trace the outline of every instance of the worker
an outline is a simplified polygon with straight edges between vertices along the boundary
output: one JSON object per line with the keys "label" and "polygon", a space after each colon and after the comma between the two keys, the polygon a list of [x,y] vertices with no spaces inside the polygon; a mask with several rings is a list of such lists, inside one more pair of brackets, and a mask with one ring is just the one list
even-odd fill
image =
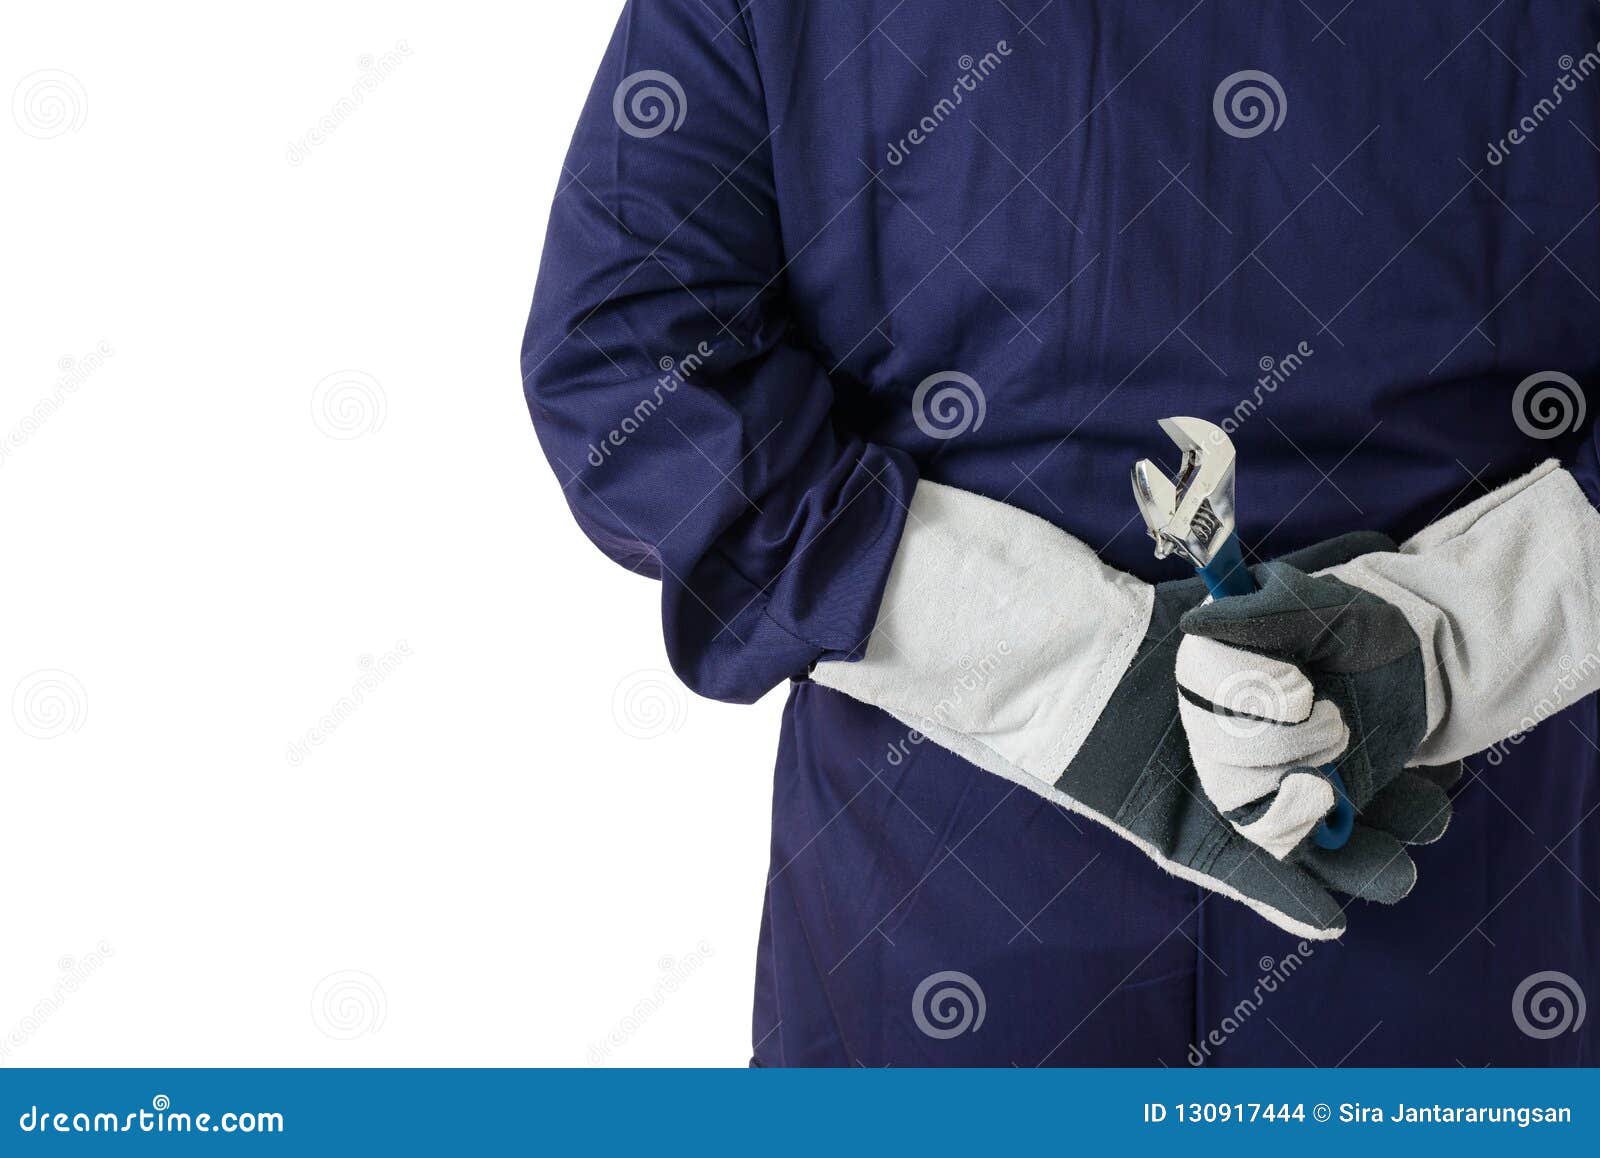
{"label": "worker", "polygon": [[[630,0],[603,60],[560,176],[521,363],[537,435],[581,529],[612,560],[660,581],[664,637],[676,675],[702,696],[750,703],[787,680],[754,1000],[753,1065],[1597,1065],[1600,1048],[1584,999],[1600,986],[1600,462],[1585,393],[1600,360],[1600,10],[1545,0],[1426,5],[786,0]],[[1260,590],[1216,601],[1176,557],[1157,560],[1129,490],[1130,465],[1164,450],[1158,421],[1177,414],[1215,424],[1237,455],[1237,527]],[[1343,792],[1357,815],[1347,840],[1320,840]]]}

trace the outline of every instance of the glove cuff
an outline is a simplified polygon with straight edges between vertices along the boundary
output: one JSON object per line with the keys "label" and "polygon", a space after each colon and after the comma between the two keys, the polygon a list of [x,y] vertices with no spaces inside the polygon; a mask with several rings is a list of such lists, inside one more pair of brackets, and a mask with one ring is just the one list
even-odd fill
{"label": "glove cuff", "polygon": [[915,490],[873,632],[861,660],[820,662],[811,674],[815,681],[885,710],[929,737],[957,735],[962,743],[941,742],[987,768],[998,760],[1048,786],[1054,783],[1089,734],[1139,647],[1151,615],[1153,588],[1102,563],[1088,546],[1052,524],[1015,507],[950,487],[920,480]]}
{"label": "glove cuff", "polygon": [[1398,606],[1419,638],[1424,655],[1427,731],[1412,764],[1445,764],[1473,754],[1523,731],[1600,686],[1600,605],[1600,517],[1572,476],[1553,459],[1423,530],[1396,552],[1368,555],[1325,572]]}

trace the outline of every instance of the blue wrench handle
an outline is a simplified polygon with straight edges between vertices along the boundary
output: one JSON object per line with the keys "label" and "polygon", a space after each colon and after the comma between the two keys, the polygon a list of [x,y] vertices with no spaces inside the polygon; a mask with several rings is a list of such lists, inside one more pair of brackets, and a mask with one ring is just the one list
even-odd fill
{"label": "blue wrench handle", "polygon": [[[1232,534],[1216,552],[1210,564],[1197,570],[1215,599],[1252,593],[1256,590],[1255,579],[1245,564],[1237,534]],[[1319,769],[1335,789],[1336,799],[1334,807],[1313,833],[1313,842],[1322,849],[1335,850],[1343,847],[1352,833],[1355,811],[1336,766],[1330,763]]]}

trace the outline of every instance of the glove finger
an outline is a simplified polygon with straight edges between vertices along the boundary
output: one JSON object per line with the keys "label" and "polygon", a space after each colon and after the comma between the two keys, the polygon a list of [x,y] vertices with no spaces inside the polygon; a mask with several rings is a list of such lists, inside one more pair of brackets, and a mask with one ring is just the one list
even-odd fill
{"label": "glove finger", "polygon": [[1400,607],[1340,580],[1335,573],[1309,575],[1276,561],[1256,568],[1259,591],[1201,604],[1182,615],[1179,626],[1186,633],[1285,658],[1301,666],[1346,672],[1370,671],[1419,648],[1419,641]]}
{"label": "glove finger", "polygon": [[1330,888],[1360,898],[1386,904],[1396,903],[1407,895],[1415,885],[1417,868],[1400,841],[1386,833],[1358,824],[1345,845],[1338,850],[1327,850],[1308,844],[1301,855],[1301,862],[1308,872]]}
{"label": "glove finger", "polygon": [[1250,808],[1241,815],[1229,814],[1230,821],[1241,835],[1280,860],[1288,856],[1333,807],[1337,796],[1329,782],[1315,772],[1295,771],[1285,776],[1275,795],[1261,807]]}
{"label": "glove finger", "polygon": [[1458,784],[1464,774],[1464,762],[1459,760],[1449,764],[1437,766],[1420,766],[1410,769],[1409,771],[1432,782],[1445,791],[1452,789]]}
{"label": "glove finger", "polygon": [[1429,844],[1441,838],[1448,827],[1452,814],[1451,800],[1443,788],[1433,780],[1410,772],[1404,772],[1378,794],[1361,810],[1360,819],[1363,824],[1387,833],[1407,844]]}
{"label": "glove finger", "polygon": [[1276,791],[1287,769],[1282,767],[1248,768],[1195,758],[1193,762],[1202,789],[1213,806],[1220,812],[1231,813],[1269,796]]}
{"label": "glove finger", "polygon": [[1347,533],[1282,556],[1281,561],[1305,572],[1310,573],[1336,566],[1367,554],[1398,551],[1398,544],[1387,535],[1376,531],[1356,531]]}
{"label": "glove finger", "polygon": [[1180,694],[1180,713],[1189,741],[1191,756],[1198,763],[1203,760],[1213,764],[1262,769],[1282,769],[1299,765],[1320,766],[1344,752],[1349,742],[1349,731],[1335,702],[1327,699],[1316,700],[1309,717],[1299,723],[1287,725],[1221,713]]}
{"label": "glove finger", "polygon": [[1307,719],[1313,709],[1314,689],[1309,679],[1294,664],[1200,636],[1186,636],[1178,646],[1175,670],[1178,683],[1199,698],[1234,713],[1291,725]]}
{"label": "glove finger", "polygon": [[1235,835],[1225,843],[1207,869],[1208,887],[1241,901],[1281,929],[1309,939],[1325,940],[1340,936],[1347,928],[1342,906],[1318,879],[1293,862],[1276,860],[1264,850]]}

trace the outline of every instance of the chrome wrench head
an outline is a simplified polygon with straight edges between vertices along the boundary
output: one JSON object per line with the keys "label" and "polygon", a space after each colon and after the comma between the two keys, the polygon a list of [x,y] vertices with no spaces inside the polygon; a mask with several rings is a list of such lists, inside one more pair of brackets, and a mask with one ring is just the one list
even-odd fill
{"label": "chrome wrench head", "polygon": [[1190,416],[1160,419],[1160,426],[1183,454],[1177,477],[1169,480],[1161,469],[1148,459],[1138,461],[1132,468],[1132,482],[1137,505],[1156,546],[1156,556],[1161,559],[1175,552],[1199,569],[1207,566],[1235,529],[1235,450],[1226,432],[1214,424]]}

